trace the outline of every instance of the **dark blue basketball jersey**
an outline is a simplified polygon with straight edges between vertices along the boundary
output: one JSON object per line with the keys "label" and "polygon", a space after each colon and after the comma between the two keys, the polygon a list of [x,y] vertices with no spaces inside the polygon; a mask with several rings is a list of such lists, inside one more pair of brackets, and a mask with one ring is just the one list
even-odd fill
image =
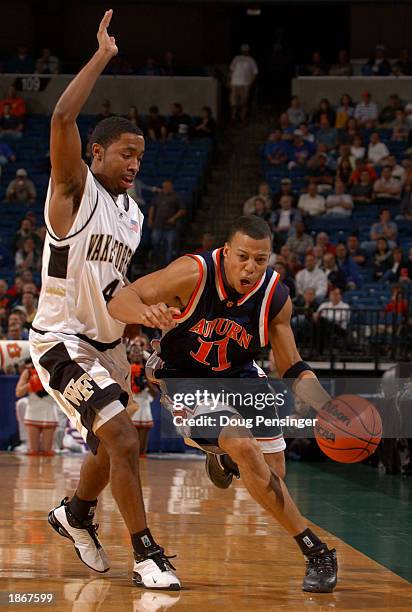
{"label": "dark blue basketball jersey", "polygon": [[289,290],[279,279],[279,274],[269,268],[247,294],[241,296],[229,286],[226,280],[224,271],[222,249],[217,249],[200,255],[191,255],[198,263],[200,275],[197,285],[185,309],[178,318],[178,325],[163,335],[160,344],[160,356],[164,362],[164,369],[174,371],[178,377],[215,377],[264,376],[264,373],[254,361],[262,348],[268,344],[268,324],[279,312],[288,298]]}

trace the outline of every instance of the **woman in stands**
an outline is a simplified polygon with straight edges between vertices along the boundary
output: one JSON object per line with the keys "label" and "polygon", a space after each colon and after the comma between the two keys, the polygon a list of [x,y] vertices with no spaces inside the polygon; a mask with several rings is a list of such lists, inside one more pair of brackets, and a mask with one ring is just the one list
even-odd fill
{"label": "woman in stands", "polygon": [[392,253],[389,247],[388,242],[383,236],[377,240],[377,244],[373,259],[374,265],[374,280],[377,281],[381,280],[386,271],[390,270],[393,265]]}

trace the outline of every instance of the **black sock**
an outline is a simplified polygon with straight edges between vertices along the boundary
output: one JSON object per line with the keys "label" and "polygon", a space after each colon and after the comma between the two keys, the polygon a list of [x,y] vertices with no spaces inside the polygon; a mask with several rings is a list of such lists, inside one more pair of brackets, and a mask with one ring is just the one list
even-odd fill
{"label": "black sock", "polygon": [[147,528],[139,532],[131,534],[131,539],[134,552],[136,558],[146,558],[149,552],[153,551],[154,549],[159,548],[152,536],[150,530]]}
{"label": "black sock", "polygon": [[93,518],[95,509],[97,505],[97,499],[92,501],[84,500],[80,499],[75,493],[70,501],[69,500],[68,506],[71,513],[80,522]]}
{"label": "black sock", "polygon": [[317,554],[328,548],[321,540],[308,528],[296,536],[294,538],[300,548],[302,553],[306,556],[308,555]]}

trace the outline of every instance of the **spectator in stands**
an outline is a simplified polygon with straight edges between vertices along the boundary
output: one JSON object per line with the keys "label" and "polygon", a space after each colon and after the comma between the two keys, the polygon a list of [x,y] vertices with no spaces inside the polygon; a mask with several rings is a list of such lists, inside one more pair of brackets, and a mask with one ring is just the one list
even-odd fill
{"label": "spectator in stands", "polygon": [[350,63],[348,51],[344,50],[340,50],[338,54],[337,63],[332,65],[329,71],[329,76],[352,76],[353,72],[353,68],[351,63]]}
{"label": "spectator in stands", "polygon": [[392,170],[389,165],[385,165],[382,169],[381,177],[375,181],[373,188],[376,199],[387,204],[399,202],[402,188],[402,182],[392,177]]}
{"label": "spectator in stands", "polygon": [[133,105],[129,107],[129,109],[126,118],[137,127],[139,127],[143,132],[143,126],[139,116],[138,108],[134,105]]}
{"label": "spectator in stands", "polygon": [[148,135],[151,140],[164,142],[166,140],[167,134],[166,122],[163,116],[159,112],[159,108],[154,105],[149,108],[149,113],[148,117],[147,124]]}
{"label": "spectator in stands", "polygon": [[7,97],[0,101],[0,115],[3,116],[4,114],[5,106],[8,105],[10,114],[13,117],[23,121],[25,117],[26,113],[26,107],[24,99],[18,95],[16,85],[10,85],[7,93]]}
{"label": "spectator in stands", "polygon": [[11,181],[6,191],[6,202],[23,202],[29,205],[35,202],[37,193],[33,182],[28,178],[26,169],[21,168],[16,171],[16,178]]}
{"label": "spectator in stands", "polygon": [[355,110],[354,116],[357,120],[360,125],[363,126],[370,121],[376,122],[378,118],[378,112],[377,105],[371,101],[371,95],[369,91],[364,91],[361,96],[361,102],[356,105]]}
{"label": "spectator in stands", "polygon": [[316,152],[316,148],[314,144],[308,141],[305,141],[302,134],[299,130],[295,130],[292,145],[291,143],[289,158],[290,160],[287,168],[292,169],[298,167],[306,167],[308,161]]}
{"label": "spectator in stands", "polygon": [[11,115],[11,108],[9,104],[5,104],[3,107],[3,113],[0,117],[0,138],[7,140],[15,141],[21,139],[23,135],[24,124],[20,118]]}
{"label": "spectator in stands", "polygon": [[370,142],[368,148],[368,152],[367,156],[369,161],[375,166],[379,166],[384,164],[386,159],[390,154],[388,149],[385,143],[381,142],[379,132],[373,132],[370,138]]}
{"label": "spectator in stands", "polygon": [[353,172],[350,180],[350,184],[353,185],[358,184],[361,180],[362,172],[367,172],[369,176],[371,183],[372,183],[377,179],[377,175],[376,171],[372,165],[367,163],[365,160],[359,159],[355,159],[355,168]]}
{"label": "spectator in stands", "polygon": [[366,153],[366,149],[363,142],[361,135],[358,134],[354,136],[350,149],[351,153],[351,155],[356,159],[364,159]]}
{"label": "spectator in stands", "polygon": [[317,165],[310,170],[310,174],[307,178],[310,182],[316,184],[318,188],[319,193],[329,192],[331,190],[334,180],[335,172],[328,166],[327,159],[327,155],[324,153],[319,153],[317,156]]}
{"label": "spectator in stands", "polygon": [[279,208],[281,199],[283,195],[291,196],[292,200],[292,205],[294,208],[297,204],[297,199],[295,194],[292,189],[292,182],[290,178],[285,177],[281,181],[280,186],[280,190],[274,196],[273,201],[273,205],[274,209]]}
{"label": "spectator in stands", "polygon": [[353,170],[355,166],[355,158],[351,153],[351,149],[350,145],[345,143],[341,143],[338,148],[338,156],[339,154],[337,161],[339,167],[340,162],[341,164],[342,159],[347,158]]}
{"label": "spectator in stands", "polygon": [[25,321],[25,317],[24,310],[21,306],[15,306],[12,310],[8,317],[8,329],[15,326],[19,327],[20,332],[20,336],[19,340],[28,340],[28,331],[22,326]]}
{"label": "spectator in stands", "polygon": [[325,248],[320,244],[315,244],[312,250],[312,254],[314,255],[316,262],[316,266],[318,267],[322,267],[323,263],[323,257],[325,253]]}
{"label": "spectator in stands", "polygon": [[351,195],[345,191],[345,184],[342,180],[338,179],[335,182],[334,193],[328,195],[326,199],[325,206],[327,215],[333,215],[341,217],[350,217],[353,209],[353,201]]}
{"label": "spectator in stands", "polygon": [[347,289],[353,289],[361,286],[362,282],[357,264],[354,262],[348,253],[345,243],[341,242],[336,246],[336,263],[339,269],[345,274],[346,278],[347,285]]}
{"label": "spectator in stands", "polygon": [[320,118],[319,125],[319,129],[316,135],[316,142],[321,143],[327,146],[328,150],[333,149],[337,146],[338,139],[338,135],[336,127],[331,127],[328,117],[325,113]]}
{"label": "spectator in stands", "polygon": [[314,113],[311,119],[311,123],[320,128],[321,119],[323,115],[327,116],[329,122],[329,126],[334,126],[336,122],[336,114],[331,105],[330,101],[326,98],[322,98],[319,103],[318,109]]}
{"label": "spectator in stands", "polygon": [[178,235],[178,231],[176,225],[178,220],[185,216],[186,210],[180,198],[176,193],[172,181],[164,181],[162,187],[162,191],[156,194],[149,209],[148,220],[148,224],[152,231],[152,245],[154,250],[155,256],[159,258],[160,265],[166,265],[172,261]]}
{"label": "spectator in stands", "polygon": [[32,74],[34,71],[34,60],[28,53],[27,46],[18,46],[17,52],[15,56],[11,57],[7,63],[7,72],[17,74]]}
{"label": "spectator in stands", "polygon": [[409,221],[412,220],[412,181],[410,180],[405,182],[405,186],[400,206],[400,214],[396,218],[404,219]]}
{"label": "spectator in stands", "polygon": [[282,133],[280,130],[276,130],[270,134],[268,140],[264,148],[264,153],[266,161],[271,165],[278,166],[286,164],[289,158],[290,151],[289,146],[282,138]]}
{"label": "spectator in stands", "polygon": [[31,219],[25,218],[21,220],[19,229],[13,237],[11,241],[11,248],[13,255],[18,249],[22,248],[24,241],[28,238],[33,239],[35,243],[38,250],[40,249],[40,241],[39,236],[35,233],[33,225]]}
{"label": "spectator in stands", "polygon": [[395,76],[412,76],[412,59],[410,58],[409,53],[407,49],[402,49],[400,53],[399,58],[392,67],[392,71]]}
{"label": "spectator in stands", "polygon": [[134,69],[132,65],[126,58],[119,54],[112,58],[104,70],[102,74],[113,75],[131,75],[135,73]]}
{"label": "spectator in stands", "polygon": [[265,203],[265,207],[268,212],[272,209],[272,198],[270,192],[269,185],[265,182],[261,182],[258,187],[258,194],[255,195],[249,198],[246,201],[243,206],[243,214],[248,215],[253,213],[255,209],[255,203],[257,198],[263,199]]}
{"label": "spectator in stands", "polygon": [[316,262],[314,256],[311,254],[307,254],[305,258],[305,268],[297,273],[295,280],[297,294],[302,296],[307,288],[314,288],[317,302],[321,302],[324,298],[327,292],[327,277],[323,270],[315,266]]}
{"label": "spectator in stands", "polygon": [[393,131],[391,137],[392,142],[407,142],[410,129],[409,123],[403,110],[397,110],[395,115],[395,119],[393,123]]}
{"label": "spectator in stands", "polygon": [[13,324],[9,325],[6,334],[6,340],[12,341],[16,341],[27,340],[28,338],[27,336],[25,339],[23,329],[21,325]]}
{"label": "spectator in stands", "polygon": [[320,160],[321,157],[325,157],[326,161],[326,165],[331,171],[336,171],[336,160],[334,154],[333,156],[333,151],[329,152],[325,144],[317,144],[316,152],[311,159],[307,163],[309,169],[316,169],[322,164],[324,160]]}
{"label": "spectator in stands", "polygon": [[209,251],[213,249],[215,244],[215,237],[212,233],[206,232],[202,234],[202,238],[200,246],[193,252],[198,253],[203,253]]}
{"label": "spectator in stands", "polygon": [[271,214],[267,209],[265,204],[265,200],[263,198],[257,197],[255,201],[254,205],[255,207],[251,214],[260,218],[269,223],[269,222],[271,218]]}
{"label": "spectator in stands", "polygon": [[36,62],[35,73],[40,74],[58,74],[60,71],[60,63],[59,58],[51,54],[50,48],[43,48],[41,55]]}
{"label": "spectator in stands", "polygon": [[388,103],[382,110],[379,116],[379,121],[382,127],[392,127],[396,117],[396,110],[402,110],[402,104],[398,94],[392,94],[389,98]]}
{"label": "spectator in stands", "polygon": [[405,114],[405,117],[410,129],[412,129],[412,103],[407,103],[405,106],[404,110]]}
{"label": "spectator in stands", "polygon": [[388,76],[391,72],[391,67],[390,63],[386,60],[385,55],[385,47],[380,44],[376,46],[374,55],[370,57],[368,61],[362,68],[362,72],[363,76]]}
{"label": "spectator in stands", "polygon": [[336,178],[344,184],[349,186],[351,179],[353,171],[353,167],[351,163],[350,158],[347,156],[342,158],[338,165],[336,174]]}
{"label": "spectator in stands", "polygon": [[111,109],[111,104],[110,100],[107,99],[103,101],[100,113],[96,115],[95,120],[95,124],[99,123],[101,120],[114,116],[114,114]]}
{"label": "spectator in stands", "polygon": [[327,277],[328,289],[328,294],[333,288],[337,287],[343,291],[345,290],[347,281],[345,273],[337,266],[335,256],[331,253],[325,253],[323,257],[323,261],[321,269],[324,271]]}
{"label": "spectator in stands", "polygon": [[346,334],[346,330],[350,319],[350,306],[342,300],[342,291],[337,287],[330,291],[329,300],[322,303],[316,313],[314,313],[314,320],[319,326],[318,334],[319,342],[319,353],[322,354],[326,346],[332,349],[335,347],[335,339],[344,338]]}
{"label": "spectator in stands", "polygon": [[246,118],[247,110],[252,86],[258,74],[258,68],[256,62],[250,55],[250,48],[248,44],[241,45],[241,54],[234,57],[230,65],[230,97],[231,117],[233,122],[239,119],[244,122]]}
{"label": "spectator in stands", "polygon": [[380,281],[388,270],[390,270],[393,264],[392,256],[392,252],[389,246],[387,239],[381,236],[376,242],[376,249],[373,256],[373,277],[375,281]]}
{"label": "spectator in stands", "polygon": [[294,131],[295,131],[295,127],[290,121],[287,113],[282,113],[279,118],[279,128],[281,132],[282,138],[284,141],[288,141],[292,140]]}
{"label": "spectator in stands", "polygon": [[338,133],[339,143],[344,144],[351,144],[355,136],[359,135],[359,128],[357,120],[353,116],[347,120],[345,127]]}
{"label": "spectator in stands", "polygon": [[300,123],[305,122],[307,115],[303,108],[300,100],[298,96],[293,96],[291,99],[289,108],[286,110],[290,122],[294,127],[298,127]]}
{"label": "spectator in stands", "polygon": [[174,59],[174,54],[169,50],[164,53],[163,60],[160,68],[162,76],[177,76],[178,72]]}
{"label": "spectator in stands", "polygon": [[197,138],[204,137],[214,139],[216,134],[216,122],[212,115],[212,111],[210,107],[204,106],[201,110],[201,114],[200,118],[196,120],[193,130],[193,136]]}
{"label": "spectator in stands", "polygon": [[152,57],[147,57],[144,64],[140,67],[137,73],[138,75],[143,76],[160,76],[161,74],[160,68]]}
{"label": "spectator in stands", "polygon": [[393,179],[398,180],[401,185],[403,185],[405,180],[406,171],[404,166],[397,163],[396,157],[393,155],[389,155],[386,160],[385,164],[391,168],[391,174]]}
{"label": "spectator in stands", "polygon": [[404,256],[403,250],[396,246],[392,251],[391,262],[392,266],[386,270],[381,278],[382,282],[388,282],[392,283],[397,282],[411,283],[412,279],[412,262],[407,261]]}
{"label": "spectator in stands", "polygon": [[307,341],[311,334],[313,322],[313,315],[316,311],[318,307],[315,290],[313,287],[309,287],[304,291],[303,295],[297,295],[294,301],[295,308],[295,312],[291,319],[291,325],[296,338],[297,342]]}
{"label": "spectator in stands", "polygon": [[340,100],[340,104],[337,109],[335,125],[336,129],[343,129],[347,124],[348,119],[354,116],[354,105],[351,97],[347,94],[343,94]]}
{"label": "spectator in stands", "polygon": [[359,240],[357,234],[350,234],[347,238],[346,243],[347,253],[358,266],[364,266],[366,262],[366,255],[365,251],[361,248]]}
{"label": "spectator in stands", "polygon": [[296,253],[302,260],[308,252],[312,250],[313,246],[313,238],[309,234],[305,233],[305,225],[301,220],[297,220],[294,224],[295,231],[288,239],[286,243],[289,248],[291,252]]}
{"label": "spectator in stands", "polygon": [[[0,141],[0,166],[5,166],[9,161],[14,162],[16,161],[16,157],[14,152],[8,144],[9,143],[5,142]],[[1,131],[0,134],[1,136]],[[1,171],[0,174],[1,176]]]}
{"label": "spectator in stands", "polygon": [[185,113],[181,104],[175,101],[171,108],[171,114],[168,121],[167,125],[167,129],[168,139],[177,137],[182,138],[187,138],[191,129],[192,125],[192,121],[189,115]]}
{"label": "spectator in stands", "polygon": [[22,307],[24,307],[25,321],[25,327],[29,329],[34,319],[37,312],[37,302],[35,294],[26,290],[22,295]]}
{"label": "spectator in stands", "polygon": [[7,295],[8,287],[6,280],[2,279],[0,279],[0,308],[5,310],[7,311],[9,310],[11,301],[9,296]]}
{"label": "spectator in stands", "polygon": [[330,241],[329,235],[326,232],[322,231],[316,235],[315,242],[315,246],[319,245],[323,248],[324,252],[335,254],[336,250],[336,248]]}
{"label": "spectator in stands", "polygon": [[320,53],[317,51],[312,54],[311,63],[303,67],[303,75],[310,76],[323,76],[327,74],[327,69],[324,63]]}
{"label": "spectator in stands", "polygon": [[325,212],[325,198],[318,194],[318,185],[314,182],[309,183],[309,184],[307,193],[302,194],[299,199],[298,206],[304,216],[308,215],[311,216],[319,216]]}
{"label": "spectator in stands", "polygon": [[293,277],[289,272],[286,265],[281,262],[276,262],[274,266],[274,270],[278,272],[280,276],[280,279],[283,284],[288,287],[289,291],[289,295],[291,299],[294,299],[296,291],[295,287],[295,283]]}
{"label": "spectator in stands", "polygon": [[299,128],[298,128],[301,133],[301,134],[305,141],[307,141],[313,143],[315,142],[315,136],[309,131],[309,127],[307,123],[303,122],[299,124]]}
{"label": "spectator in stands", "polygon": [[279,233],[281,237],[285,240],[292,227],[296,222],[301,220],[301,215],[300,211],[293,207],[293,198],[289,195],[283,195],[280,199],[280,208],[273,213],[271,220],[271,225],[274,230]]}
{"label": "spectator in stands", "polygon": [[384,207],[380,212],[379,217],[379,221],[374,223],[371,228],[370,237],[370,241],[363,242],[361,247],[369,252],[376,249],[376,241],[381,238],[383,238],[388,241],[390,249],[396,247],[396,241],[398,230],[397,224],[391,220],[390,210]]}
{"label": "spectator in stands", "polygon": [[40,270],[41,266],[41,257],[40,253],[36,249],[35,241],[28,237],[24,242],[22,247],[16,251],[15,260],[15,265],[17,270],[21,272],[24,269],[31,269],[32,271],[36,271]]}
{"label": "spectator in stands", "polygon": [[408,301],[403,295],[403,288],[400,284],[396,284],[392,286],[392,293],[390,302],[385,306],[384,311],[389,313],[391,312],[405,316],[407,316],[408,312]]}

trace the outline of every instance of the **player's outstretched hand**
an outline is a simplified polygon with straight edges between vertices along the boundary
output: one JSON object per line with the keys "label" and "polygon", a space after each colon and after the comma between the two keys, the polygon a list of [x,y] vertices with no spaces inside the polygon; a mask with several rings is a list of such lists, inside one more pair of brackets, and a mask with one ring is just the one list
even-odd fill
{"label": "player's outstretched hand", "polygon": [[148,327],[158,328],[164,330],[175,327],[176,323],[173,317],[175,315],[181,315],[180,311],[176,308],[170,307],[163,303],[160,303],[155,305],[147,306],[141,315],[141,323]]}
{"label": "player's outstretched hand", "polygon": [[113,14],[113,10],[111,9],[106,11],[100,24],[99,29],[97,35],[99,46],[99,50],[103,51],[107,54],[112,57],[116,56],[118,52],[118,49],[115,42],[115,38],[113,36],[109,36],[107,29],[108,29]]}

